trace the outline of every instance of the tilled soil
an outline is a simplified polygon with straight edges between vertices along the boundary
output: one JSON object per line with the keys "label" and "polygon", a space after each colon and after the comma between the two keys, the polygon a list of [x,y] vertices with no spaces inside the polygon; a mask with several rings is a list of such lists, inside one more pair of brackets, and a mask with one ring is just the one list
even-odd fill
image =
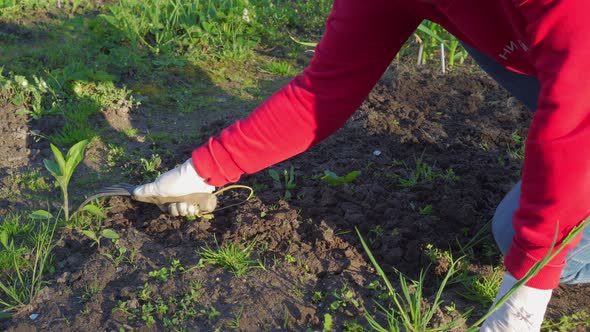
{"label": "tilled soil", "polygon": [[[378,279],[354,231],[358,227],[378,261],[395,282],[394,269],[414,278],[432,262],[424,250],[427,245],[456,252],[459,243],[467,243],[492,217],[495,207],[519,176],[520,160],[508,152],[517,150],[514,133],[524,138],[531,117],[528,111],[486,76],[475,70],[461,70],[442,75],[429,70],[403,66],[392,66],[350,121],[337,133],[307,152],[274,167],[280,173],[293,167],[296,186],[289,201],[283,201],[284,189],[272,180],[266,171],[243,177],[241,183],[257,188],[256,197],[246,204],[217,212],[212,220],[189,221],[162,214],[156,207],[131,202],[125,198],[111,198],[107,203],[111,208],[102,226],[114,229],[121,237],[118,243],[136,254],[116,266],[105,254],[114,252],[114,245],[106,240],[98,249],[76,231],[64,231],[55,252],[56,270],[40,297],[28,310],[0,323],[0,327],[10,330],[67,331],[112,331],[120,329],[164,330],[163,319],[181,311],[181,307],[169,308],[168,314],[156,315],[155,324],[149,329],[140,315],[113,310],[121,301],[126,301],[131,312],[159,299],[184,298],[196,280],[200,283],[193,315],[184,322],[190,331],[228,330],[230,326],[242,331],[322,330],[326,314],[333,316],[333,330],[353,330],[353,321],[367,328],[365,310],[382,320],[374,301],[379,293],[366,286]],[[256,241],[253,259],[259,259],[265,266],[253,268],[239,277],[217,266],[207,265],[199,267],[200,249],[230,242]],[[8,117],[0,132],[1,147],[17,159],[3,160],[0,168],[5,172],[28,163],[39,163],[39,143],[20,137],[28,122],[10,115],[11,109],[3,108],[2,119]],[[556,318],[590,306],[590,286],[566,286],[557,290],[549,308],[549,317]],[[501,263],[490,234],[474,248],[473,271],[483,271]],[[409,187],[400,186],[400,179],[409,177],[418,159],[438,173],[447,175]],[[319,178],[326,169],[342,175],[357,169],[362,173],[352,184],[331,187]],[[149,272],[170,266],[171,259],[178,259],[186,271],[173,272],[166,282],[148,277]],[[476,305],[475,316],[488,310],[462,299],[451,286],[445,294],[445,300],[455,302],[460,313]],[[431,296],[441,274],[445,272],[444,261],[426,271],[427,296]],[[183,144],[174,151],[178,159],[167,163],[181,162],[194,146]],[[349,289],[357,301],[345,301],[335,309],[329,307]],[[441,324],[457,314],[440,311],[434,319]],[[231,122],[220,120],[208,128],[213,135]],[[147,283],[152,291],[148,299],[139,295]],[[0,206],[5,212],[20,205],[13,202]],[[33,322],[29,317],[30,313],[40,314]],[[212,306],[221,314],[211,316]],[[239,328],[232,324],[239,315]],[[229,194],[228,200],[240,199]],[[28,156],[23,163],[20,154]]]}

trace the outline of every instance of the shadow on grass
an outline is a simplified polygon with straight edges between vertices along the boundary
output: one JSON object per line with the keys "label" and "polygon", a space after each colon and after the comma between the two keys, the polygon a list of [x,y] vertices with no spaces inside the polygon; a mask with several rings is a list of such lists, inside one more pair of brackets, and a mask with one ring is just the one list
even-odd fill
{"label": "shadow on grass", "polygon": [[[64,150],[82,139],[93,139],[84,165],[80,167],[72,182],[74,201],[81,201],[92,189],[122,181],[134,183],[146,181],[145,170],[140,161],[158,157],[163,161],[157,170],[165,170],[188,158],[192,149],[203,143],[204,139],[243,116],[270,92],[287,80],[266,75],[261,79],[248,73],[239,62],[230,67],[231,72],[220,71],[214,67],[203,68],[206,64],[202,61],[196,61],[187,54],[153,55],[148,49],[132,46],[124,37],[124,33],[107,24],[93,13],[71,17],[59,12],[34,13],[15,21],[0,18],[0,64],[4,77],[15,81],[15,75],[23,76],[28,87],[16,86],[16,91],[0,93],[0,100],[6,105],[17,104],[18,113],[32,109],[33,102],[40,106],[26,118],[18,117],[18,125],[27,136],[26,142],[10,140],[4,149],[28,151],[26,157],[17,163],[0,165],[3,170],[26,165],[33,168],[41,167],[43,158],[53,158],[49,149],[50,141]],[[212,72],[234,78],[242,78],[227,84],[211,77]],[[25,203],[18,198],[12,198],[3,207]],[[35,99],[34,89],[40,96],[31,102],[24,103],[13,96],[18,94],[22,100]],[[14,132],[6,132],[1,135],[11,136]]]}

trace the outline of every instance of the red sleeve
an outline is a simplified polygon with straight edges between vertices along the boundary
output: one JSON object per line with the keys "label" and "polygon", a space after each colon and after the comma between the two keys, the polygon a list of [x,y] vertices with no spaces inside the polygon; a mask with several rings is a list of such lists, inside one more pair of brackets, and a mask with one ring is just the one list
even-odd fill
{"label": "red sleeve", "polygon": [[[522,191],[519,208],[516,212],[513,222],[516,233],[505,260],[506,268],[518,280],[537,262],[543,258],[549,249],[556,231],[558,230],[557,247],[568,232],[590,213],[590,27],[588,23],[590,4],[587,0],[519,0],[520,9],[527,24],[527,33],[530,38],[530,55],[541,85],[537,111],[534,115],[527,139],[522,182]],[[567,252],[579,242],[579,238],[563,251],[533,279],[527,285],[541,289],[557,288]]]}
{"label": "red sleeve", "polygon": [[221,132],[220,136],[211,138],[208,143],[193,151],[193,158],[197,172],[210,184],[218,186],[237,181],[242,173],[253,173],[303,152],[341,127],[359,106],[378,80],[399,49],[421,21],[419,17],[401,8],[392,0],[376,0],[369,3],[363,0],[336,0],[326,24],[326,30],[307,69],[262,104],[248,117],[235,123]]}

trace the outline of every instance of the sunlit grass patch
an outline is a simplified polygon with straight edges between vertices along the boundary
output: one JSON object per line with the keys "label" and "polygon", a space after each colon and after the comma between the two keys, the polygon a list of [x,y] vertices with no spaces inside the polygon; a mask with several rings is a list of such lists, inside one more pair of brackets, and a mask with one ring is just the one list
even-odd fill
{"label": "sunlit grass patch", "polygon": [[216,248],[211,248],[208,246],[202,247],[199,253],[201,257],[199,262],[203,263],[209,263],[220,266],[238,276],[240,276],[245,273],[248,269],[255,267],[263,267],[261,261],[250,259],[256,243],[255,241],[248,243],[242,244],[235,241],[227,242],[220,246],[216,241]]}

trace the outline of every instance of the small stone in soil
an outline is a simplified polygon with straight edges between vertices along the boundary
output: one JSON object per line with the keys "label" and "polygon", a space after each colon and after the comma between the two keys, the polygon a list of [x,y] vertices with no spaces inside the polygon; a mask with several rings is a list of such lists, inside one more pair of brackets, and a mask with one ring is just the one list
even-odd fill
{"label": "small stone in soil", "polygon": [[38,318],[39,314],[34,313],[32,314],[28,317],[32,320],[34,320]]}

